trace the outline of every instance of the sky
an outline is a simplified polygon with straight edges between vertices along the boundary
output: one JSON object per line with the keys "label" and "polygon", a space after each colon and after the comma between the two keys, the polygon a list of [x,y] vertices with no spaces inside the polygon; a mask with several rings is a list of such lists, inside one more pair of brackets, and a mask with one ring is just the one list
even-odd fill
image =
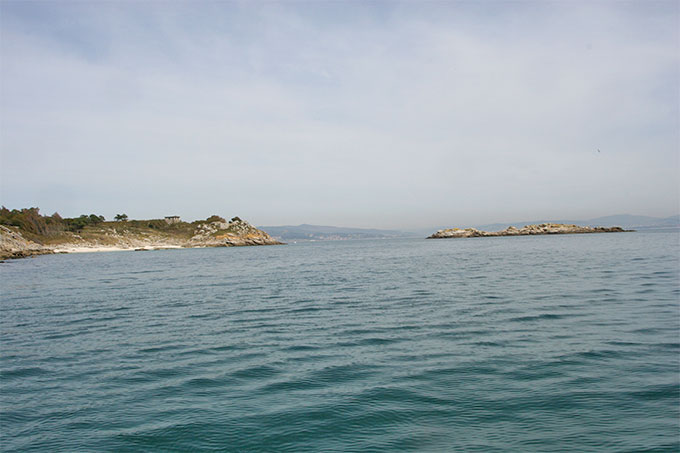
{"label": "sky", "polygon": [[0,1],[0,203],[11,209],[38,206],[45,215],[57,211],[64,217],[96,212],[110,219],[119,212],[136,219],[180,215],[184,220],[237,215],[257,225],[315,224],[399,229],[557,218],[583,219],[623,213],[664,217],[680,213],[680,8],[677,1],[406,2],[390,1],[183,2],[179,1]]}

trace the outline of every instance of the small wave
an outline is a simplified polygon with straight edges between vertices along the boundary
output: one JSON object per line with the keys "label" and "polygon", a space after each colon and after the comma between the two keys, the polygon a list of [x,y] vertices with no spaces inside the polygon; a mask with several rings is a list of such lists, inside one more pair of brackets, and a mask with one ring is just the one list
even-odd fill
{"label": "small wave", "polygon": [[22,378],[40,376],[44,375],[49,374],[49,371],[43,368],[39,367],[22,367],[8,370],[4,370],[0,371],[0,379],[2,380],[9,379],[7,380]]}
{"label": "small wave", "polygon": [[138,353],[155,353],[160,352],[171,351],[181,349],[187,346],[184,344],[170,344],[166,345],[155,346],[138,349]]}
{"label": "small wave", "polygon": [[336,343],[337,346],[344,347],[367,346],[378,346],[391,344],[400,342],[406,340],[403,338],[392,338],[374,337],[369,338],[365,338],[358,340],[350,342],[340,342]]}
{"label": "small wave", "polygon": [[298,313],[315,312],[327,310],[328,308],[316,306],[311,306],[313,307],[304,307],[288,310],[289,313]]}
{"label": "small wave", "polygon": [[73,332],[67,332],[56,334],[46,335],[44,338],[48,340],[52,340],[59,339],[75,337],[82,333],[84,333],[88,331],[86,330],[79,330],[81,331]]}
{"label": "small wave", "polygon": [[241,369],[232,373],[231,376],[235,377],[235,378],[248,380],[249,379],[258,379],[271,377],[277,375],[282,371],[280,369],[267,365],[257,365]]}
{"label": "small wave", "polygon": [[320,348],[316,346],[304,345],[292,345],[294,346],[290,346],[283,349],[285,351],[293,352],[302,351],[311,351],[320,349]]}
{"label": "small wave", "polygon": [[553,320],[562,319],[580,316],[585,316],[581,314],[569,313],[570,314],[565,313],[561,314],[553,313],[544,313],[546,314],[524,316],[511,318],[507,321],[514,322],[526,322],[546,320]]}
{"label": "small wave", "polygon": [[597,350],[581,351],[559,356],[559,360],[564,363],[568,362],[575,363],[581,363],[584,361],[594,361],[592,360],[603,361],[624,358],[636,353],[633,351],[626,351],[610,349],[601,349]]}
{"label": "small wave", "polygon": [[676,384],[662,384],[660,385],[656,385],[648,386],[641,390],[628,392],[629,395],[637,399],[649,401],[662,400],[678,401],[680,398],[680,385]]}

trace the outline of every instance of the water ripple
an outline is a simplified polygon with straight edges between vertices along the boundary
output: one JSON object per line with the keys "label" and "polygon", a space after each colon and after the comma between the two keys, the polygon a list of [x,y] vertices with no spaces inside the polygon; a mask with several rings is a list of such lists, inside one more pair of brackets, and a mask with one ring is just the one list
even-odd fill
{"label": "water ripple", "polygon": [[3,288],[0,310],[1,451],[543,451],[680,451],[677,433],[680,394],[678,329],[680,284],[677,233],[640,234],[497,238],[463,241],[392,240],[301,243],[284,247],[158,251],[154,255],[125,253],[46,256],[0,266]]}

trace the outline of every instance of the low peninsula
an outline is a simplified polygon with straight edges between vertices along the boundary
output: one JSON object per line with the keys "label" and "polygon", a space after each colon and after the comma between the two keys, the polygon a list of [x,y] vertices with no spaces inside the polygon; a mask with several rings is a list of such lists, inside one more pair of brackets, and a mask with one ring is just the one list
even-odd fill
{"label": "low peninsula", "polygon": [[512,226],[500,231],[492,232],[483,231],[473,228],[464,228],[466,229],[453,228],[440,230],[428,237],[427,239],[466,238],[473,237],[488,237],[511,236],[543,235],[564,234],[606,233],[631,231],[618,227],[593,227],[568,224],[542,223],[544,224],[529,225],[519,228]]}
{"label": "low peninsula", "polygon": [[214,215],[204,220],[185,222],[176,216],[170,216],[163,219],[139,220],[128,220],[126,215],[118,215],[116,221],[107,221],[101,216],[93,215],[85,215],[75,218],[62,218],[56,213],[51,216],[40,215],[38,207],[11,211],[4,207],[0,211],[0,259],[19,258],[44,254],[131,250],[137,251],[180,248],[223,247],[267,245],[278,245],[282,243],[238,217],[234,217],[228,222],[222,217]]}

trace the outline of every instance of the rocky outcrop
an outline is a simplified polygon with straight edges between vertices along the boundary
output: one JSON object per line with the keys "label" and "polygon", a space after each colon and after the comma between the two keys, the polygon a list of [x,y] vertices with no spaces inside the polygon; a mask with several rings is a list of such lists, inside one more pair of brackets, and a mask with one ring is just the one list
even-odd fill
{"label": "rocky outcrop", "polygon": [[200,224],[196,230],[194,235],[189,242],[190,246],[206,246],[204,247],[263,245],[277,245],[282,243],[275,240],[265,232],[256,228],[247,222],[237,217],[233,217],[228,223],[219,221]]}
{"label": "rocky outcrop", "polygon": [[185,223],[184,227],[174,230],[158,231],[147,224],[142,226],[123,223],[117,224],[111,223],[88,227],[78,233],[64,232],[58,237],[49,237],[49,247],[25,239],[17,229],[0,225],[0,259],[17,258],[40,254],[128,250],[151,250],[175,248],[248,246],[283,244],[236,216],[228,222],[221,218],[215,216],[207,221],[195,222],[191,224]]}
{"label": "rocky outcrop", "polygon": [[51,249],[35,242],[25,239],[19,232],[0,224],[0,259],[17,258],[21,258],[35,255],[48,254],[54,253],[55,252]]}
{"label": "rocky outcrop", "polygon": [[528,225],[518,229],[518,228],[511,226],[502,231],[492,232],[483,231],[473,228],[469,228],[463,229],[455,228],[440,230],[427,238],[429,239],[452,238],[481,237],[514,236],[527,235],[571,234],[596,233],[624,232],[625,230],[620,227],[592,227],[563,224],[546,223],[535,225]]}

